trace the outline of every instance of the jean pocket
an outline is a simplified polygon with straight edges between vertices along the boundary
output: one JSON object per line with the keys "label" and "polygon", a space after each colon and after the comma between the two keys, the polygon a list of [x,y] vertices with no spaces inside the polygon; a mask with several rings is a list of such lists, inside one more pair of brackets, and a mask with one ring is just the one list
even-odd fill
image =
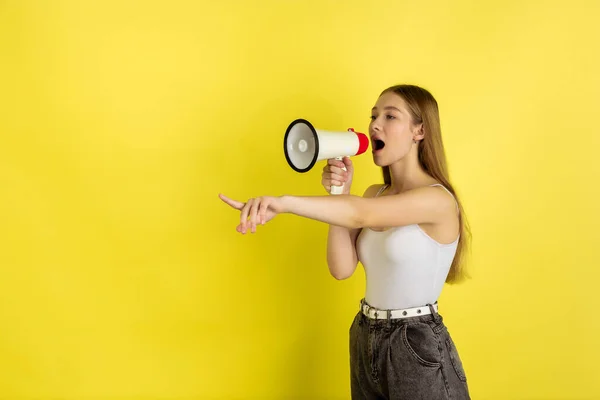
{"label": "jean pocket", "polygon": [[452,338],[448,335],[445,342],[449,355],[451,363],[458,377],[461,381],[466,382],[466,376],[462,362],[457,350],[457,348]]}
{"label": "jean pocket", "polygon": [[422,323],[417,323],[415,324],[408,324],[404,325],[401,331],[402,342],[410,353],[416,360],[420,364],[424,366],[437,368],[441,367],[438,335],[434,332],[428,324]]}

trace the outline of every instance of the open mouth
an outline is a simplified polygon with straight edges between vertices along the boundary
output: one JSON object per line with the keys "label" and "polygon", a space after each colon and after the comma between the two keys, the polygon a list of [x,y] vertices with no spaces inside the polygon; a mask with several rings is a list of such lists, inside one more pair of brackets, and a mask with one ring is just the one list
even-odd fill
{"label": "open mouth", "polygon": [[385,144],[382,140],[378,139],[374,139],[376,140],[373,140],[373,147],[375,151],[376,151],[380,150],[384,148]]}

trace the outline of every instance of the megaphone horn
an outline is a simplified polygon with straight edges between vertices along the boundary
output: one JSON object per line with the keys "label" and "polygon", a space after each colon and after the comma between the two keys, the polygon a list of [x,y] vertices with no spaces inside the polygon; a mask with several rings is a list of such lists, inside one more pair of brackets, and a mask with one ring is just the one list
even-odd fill
{"label": "megaphone horn", "polygon": [[[291,168],[300,173],[304,173],[310,171],[317,161],[333,158],[340,160],[345,156],[353,156],[362,154],[368,149],[369,143],[368,137],[364,133],[356,132],[351,128],[346,131],[329,131],[317,129],[308,121],[300,118],[293,121],[286,130],[284,138],[284,153],[287,161]],[[342,194],[343,186],[331,186],[331,194]]]}

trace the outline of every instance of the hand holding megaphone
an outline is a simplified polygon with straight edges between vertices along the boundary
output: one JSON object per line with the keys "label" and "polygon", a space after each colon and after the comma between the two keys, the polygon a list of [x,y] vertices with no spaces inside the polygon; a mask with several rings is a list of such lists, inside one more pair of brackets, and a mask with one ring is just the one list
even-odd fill
{"label": "hand holding megaphone", "polygon": [[[311,170],[317,161],[327,159],[336,159],[343,162],[343,158],[361,154],[367,150],[369,145],[368,137],[364,133],[356,132],[351,128],[346,131],[334,132],[315,129],[311,123],[304,119],[295,119],[288,127],[285,133],[284,140],[284,154],[289,165],[296,171],[302,173]],[[330,191],[331,194],[342,194],[344,189],[343,185],[332,185]],[[347,167],[345,164],[341,169],[347,172]]]}
{"label": "hand holding megaphone", "polygon": [[348,193],[350,192],[350,188],[352,181],[354,169],[350,157],[337,157],[328,160],[323,170],[321,183],[328,193],[335,194],[340,194],[344,192],[344,190]]}

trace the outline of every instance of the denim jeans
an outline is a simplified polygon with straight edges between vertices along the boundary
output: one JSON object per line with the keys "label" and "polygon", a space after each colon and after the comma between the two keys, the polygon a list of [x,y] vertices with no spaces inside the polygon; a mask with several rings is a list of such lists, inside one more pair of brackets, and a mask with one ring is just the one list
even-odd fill
{"label": "denim jeans", "polygon": [[464,369],[456,347],[443,321],[443,317],[431,307],[432,314],[407,318],[391,319],[370,319],[359,311],[355,316],[350,329],[350,350],[351,396],[353,400],[363,399],[410,400],[427,399],[462,400],[470,398]]}

